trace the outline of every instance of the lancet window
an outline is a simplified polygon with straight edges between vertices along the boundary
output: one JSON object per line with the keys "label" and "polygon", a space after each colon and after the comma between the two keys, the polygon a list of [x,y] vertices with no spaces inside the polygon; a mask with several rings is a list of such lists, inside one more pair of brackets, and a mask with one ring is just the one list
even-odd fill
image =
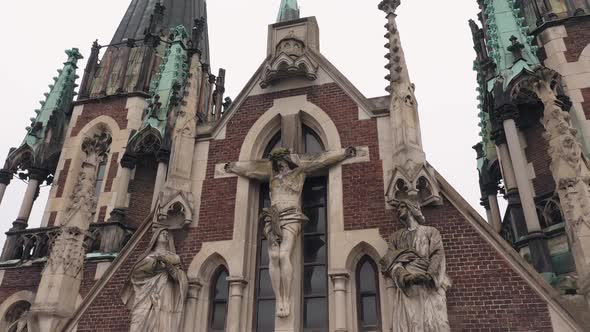
{"label": "lancet window", "polygon": [[212,286],[210,298],[211,300],[210,307],[209,332],[220,332],[225,331],[226,325],[227,313],[229,297],[228,274],[227,270],[223,267],[220,267],[212,281]]}
{"label": "lancet window", "polygon": [[364,256],[359,262],[356,273],[357,303],[358,324],[360,332],[369,332],[380,331],[381,319],[380,315],[379,286],[379,282],[376,263],[368,256]]}

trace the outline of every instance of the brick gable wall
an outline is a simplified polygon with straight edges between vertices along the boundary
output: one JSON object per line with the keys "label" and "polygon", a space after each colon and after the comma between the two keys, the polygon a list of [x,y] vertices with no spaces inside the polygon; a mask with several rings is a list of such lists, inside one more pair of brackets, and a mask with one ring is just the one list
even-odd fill
{"label": "brick gable wall", "polygon": [[[379,154],[376,119],[358,120],[358,106],[335,83],[318,86],[249,97],[227,124],[226,139],[210,142],[208,166],[204,183],[198,227],[174,233],[178,251],[185,269],[206,241],[230,240],[233,235],[234,208],[237,178],[214,179],[214,168],[216,164],[237,160],[243,140],[254,122],[273,105],[273,99],[307,94],[308,100],[324,110],[334,122],[341,136],[342,145],[369,146],[371,161],[343,166],[344,223],[347,230],[378,228],[383,236],[388,236],[399,224],[391,210],[386,210],[383,192],[383,172]],[[448,294],[448,308],[452,331],[550,331],[551,327],[547,306],[476,231],[448,201],[443,206],[425,208],[424,212],[429,224],[438,228],[443,237],[447,258],[448,272],[454,283]],[[140,254],[144,252],[152,234],[148,234],[113,278],[82,318],[78,326],[78,331],[127,331],[129,326],[130,314],[121,301],[120,295],[124,282]],[[138,225],[149,212],[157,162],[141,159],[139,163],[133,180],[130,185],[131,201],[128,216],[131,224]],[[94,264],[87,264],[84,276],[86,280],[81,292],[85,295],[93,283],[92,279],[96,268]],[[4,290],[5,283],[0,288],[0,296],[15,289]]]}

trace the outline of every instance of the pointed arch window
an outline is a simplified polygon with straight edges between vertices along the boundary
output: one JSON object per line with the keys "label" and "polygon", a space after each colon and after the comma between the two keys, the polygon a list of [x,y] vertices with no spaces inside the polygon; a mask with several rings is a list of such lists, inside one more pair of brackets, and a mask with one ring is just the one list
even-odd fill
{"label": "pointed arch window", "polygon": [[379,294],[379,282],[377,270],[377,266],[369,256],[365,256],[358,262],[356,274],[357,301],[358,329],[361,332],[369,332],[380,331],[381,321]]}
{"label": "pointed arch window", "polygon": [[212,285],[210,299],[210,309],[209,328],[209,332],[220,332],[225,331],[229,297],[229,285],[227,280],[228,276],[227,270],[222,265],[214,275],[215,276],[212,280],[211,285]]}
{"label": "pointed arch window", "polygon": [[13,332],[22,331],[22,327],[26,326],[26,321],[31,304],[26,301],[19,301],[11,306],[7,311],[5,315],[4,319],[8,324],[7,332]]}

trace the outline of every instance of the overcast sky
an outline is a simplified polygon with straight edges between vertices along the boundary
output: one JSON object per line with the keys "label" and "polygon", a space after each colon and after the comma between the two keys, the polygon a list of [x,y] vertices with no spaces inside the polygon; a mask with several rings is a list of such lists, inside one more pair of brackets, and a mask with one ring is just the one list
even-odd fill
{"label": "overcast sky", "polygon": [[[478,134],[475,83],[475,74],[472,69],[474,54],[470,31],[467,22],[471,18],[476,18],[477,4],[475,0],[436,1],[432,0],[404,0],[398,11],[398,25],[412,80],[416,85],[424,148],[429,161],[480,213],[484,212],[479,204],[480,197],[476,167],[475,153],[471,148],[479,139]],[[63,52],[66,48],[78,47],[87,58],[93,40],[98,39],[103,45],[109,42],[131,0],[52,0],[48,1],[5,1],[0,12],[0,31],[4,31],[0,56],[0,94],[2,119],[0,123],[0,158],[4,159],[10,147],[17,146],[21,143],[34,112],[56,73],[66,58]],[[316,16],[320,29],[321,51],[366,97],[385,96],[385,45],[384,13],[377,9],[378,0],[299,0],[302,16]],[[275,21],[280,0],[210,0],[208,4],[209,26],[212,66],[215,73],[219,67],[226,68],[227,95],[234,98],[266,57],[267,25]],[[20,180],[12,180],[0,208],[0,230],[2,237],[16,217],[25,186]],[[39,226],[47,198],[48,188],[44,188],[40,197],[36,202],[29,224],[33,227]],[[79,63],[81,77],[86,59]]]}

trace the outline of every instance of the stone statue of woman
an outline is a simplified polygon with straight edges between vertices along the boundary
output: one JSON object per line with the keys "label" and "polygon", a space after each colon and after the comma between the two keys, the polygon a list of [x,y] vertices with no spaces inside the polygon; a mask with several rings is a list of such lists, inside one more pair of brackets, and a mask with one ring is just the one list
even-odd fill
{"label": "stone statue of woman", "polygon": [[180,258],[176,253],[172,237],[166,229],[159,229],[154,233],[147,250],[133,267],[129,277],[124,286],[122,293],[122,300],[131,311],[131,319],[130,332],[159,332],[180,331],[188,285],[188,280],[185,272],[181,269]]}
{"label": "stone statue of woman", "polygon": [[446,291],[450,286],[450,281],[446,273],[446,265],[442,239],[439,232],[436,228],[422,225],[424,219],[419,206],[408,200],[402,200],[397,207],[398,218],[404,227],[393,234],[389,241],[389,248],[387,253],[380,262],[384,275],[392,279],[395,287],[392,306],[392,332],[445,332],[450,331],[448,320],[446,302]]}

